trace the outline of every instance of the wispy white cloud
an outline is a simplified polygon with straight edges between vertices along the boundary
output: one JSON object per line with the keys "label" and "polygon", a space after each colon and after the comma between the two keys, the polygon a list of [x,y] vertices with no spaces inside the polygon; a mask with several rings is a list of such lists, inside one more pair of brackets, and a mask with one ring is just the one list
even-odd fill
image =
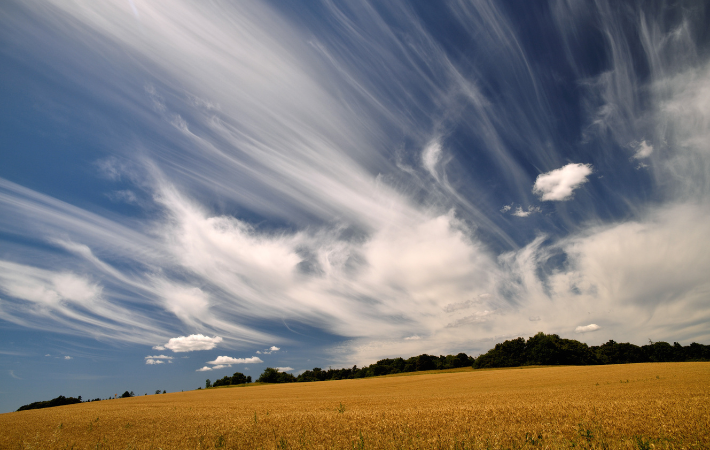
{"label": "wispy white cloud", "polygon": [[292,371],[295,369],[285,366],[287,367],[275,367],[276,370],[280,372],[287,372]]}
{"label": "wispy white cloud", "polygon": [[570,163],[559,169],[556,169],[538,176],[533,187],[533,192],[541,197],[542,201],[563,201],[571,199],[573,195],[573,191],[588,181],[587,178],[592,172],[592,168],[590,164]]}
{"label": "wispy white cloud", "polygon": [[511,214],[518,217],[526,217],[532,214],[541,212],[541,208],[539,207],[529,206],[527,210],[523,210],[521,206],[517,206],[519,207]]}
{"label": "wispy white cloud", "polygon": [[65,360],[69,360],[74,359],[70,356],[64,356],[64,357]]}
{"label": "wispy white cloud", "polygon": [[213,370],[212,367],[207,366],[203,366],[202,368],[196,370],[196,371],[201,372],[209,371]]}
{"label": "wispy white cloud", "polygon": [[164,364],[164,361],[157,359],[159,360],[153,359],[146,359],[145,362],[145,364],[149,365],[153,365]]}
{"label": "wispy white cloud", "polygon": [[215,360],[207,362],[207,364],[220,365],[244,364],[263,363],[263,362],[259,357],[241,358],[237,358],[226,356],[218,356]]}
{"label": "wispy white cloud", "polygon": [[[537,331],[542,316],[549,331],[567,330],[583,316],[605,326],[599,333],[630,333],[620,322],[645,320],[658,333],[706,336],[682,317],[706,317],[701,294],[707,287],[707,236],[709,78],[707,63],[693,58],[686,24],[668,35],[651,16],[636,17],[651,72],[649,86],[640,86],[619,21],[607,2],[584,5],[556,2],[553,8],[577,85],[588,90],[589,125],[584,143],[601,138],[606,145],[585,150],[596,171],[618,150],[603,137],[609,132],[618,143],[627,166],[628,142],[645,138],[635,151],[655,161],[647,172],[669,203],[650,207],[626,201],[633,214],[616,222],[586,206],[584,211],[567,209],[572,203],[553,205],[547,229],[561,234],[535,238],[509,230],[531,222],[509,218],[542,212],[532,201],[568,201],[593,173],[592,164],[569,164],[536,177],[527,173],[530,167],[558,168],[570,157],[550,130],[559,126],[546,91],[514,27],[494,2],[450,2],[444,8],[497,62],[478,71],[457,66],[405,2],[389,2],[388,17],[406,26],[407,33],[394,32],[374,6],[354,14],[345,5],[327,3],[324,12],[337,32],[332,36],[316,28],[306,34],[266,4],[247,1],[239,5],[200,6],[187,2],[141,4],[139,22],[131,3],[119,1],[49,2],[46,8],[26,7],[42,27],[12,22],[29,35],[47,28],[88,50],[70,61],[44,61],[62,79],[81,79],[83,92],[119,108],[151,130],[151,139],[136,133],[135,142],[106,137],[101,146],[116,155],[96,162],[95,171],[113,184],[108,198],[136,204],[145,197],[145,215],[126,217],[95,213],[0,179],[0,231],[47,243],[53,250],[28,252],[19,242],[5,248],[0,266],[0,317],[19,325],[151,345],[179,335],[152,349],[184,352],[227,347],[260,348],[285,340],[268,332],[269,323],[292,319],[348,340],[334,351],[338,358],[368,362],[377,357],[489,345],[492,337]],[[608,71],[590,78],[574,55],[578,21],[594,16],[609,47]],[[467,154],[488,167],[474,176],[451,153],[442,132],[466,125]],[[130,57],[116,64],[117,79],[95,71],[95,57],[117,50]],[[522,96],[504,90],[494,99],[486,97],[484,71],[501,80],[501,87],[518,82]],[[72,33],[65,34],[62,17],[73,21]],[[648,110],[636,97],[647,92]],[[618,181],[607,163],[610,183]],[[564,256],[564,267],[551,262]],[[367,32],[354,25],[367,22]],[[586,222],[569,219],[579,214]]]}

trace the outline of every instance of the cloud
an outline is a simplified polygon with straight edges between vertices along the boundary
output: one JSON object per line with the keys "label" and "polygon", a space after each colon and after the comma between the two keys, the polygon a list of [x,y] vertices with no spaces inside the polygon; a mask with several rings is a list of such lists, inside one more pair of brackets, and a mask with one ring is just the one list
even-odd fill
{"label": "cloud", "polygon": [[161,351],[166,350],[166,348],[165,346],[157,345],[152,347],[153,350],[157,350]]}
{"label": "cloud", "polygon": [[13,370],[9,370],[9,374],[12,378],[19,379],[23,379],[21,378],[16,375],[15,374]]}
{"label": "cloud", "polygon": [[279,351],[280,349],[279,347],[273,346],[268,350],[273,351]]}
{"label": "cloud", "polygon": [[[459,63],[405,2],[391,1],[384,15],[375,7],[360,15],[332,2],[324,2],[322,27],[302,15],[291,24],[275,7],[256,2],[204,7],[181,0],[142,8],[139,23],[124,1],[79,3],[54,1],[46,8],[26,7],[26,14],[2,15],[0,29],[18,30],[18,35],[43,37],[41,51],[19,38],[8,47],[7,55],[39,60],[62,80],[109,106],[87,135],[85,127],[63,128],[114,155],[95,164],[116,192],[144,193],[146,215],[123,215],[118,207],[109,213],[81,197],[83,209],[0,178],[0,232],[19,239],[4,241],[0,273],[0,318],[20,326],[151,346],[184,329],[198,336],[229,336],[229,343],[251,349],[282,341],[281,324],[291,319],[338,337],[328,352],[346,362],[371,362],[379,357],[489,346],[493,337],[536,332],[532,317],[544,317],[548,331],[563,333],[583,316],[632,341],[647,332],[698,340],[708,335],[696,322],[707,321],[708,205],[709,64],[691,32],[702,27],[702,19],[679,13],[677,24],[642,9],[616,15],[613,3],[594,3],[571,12],[570,2],[556,2],[552,11],[569,80],[588,91],[565,106],[550,95],[549,76],[535,54],[526,53],[517,24],[491,2],[447,2],[440,18],[462,26],[461,40],[478,63],[476,73]],[[588,201],[554,205],[554,213],[537,216],[534,230],[497,213],[499,206],[513,198],[529,206],[535,167],[557,167],[582,151],[591,164],[570,164],[537,177],[532,192],[543,200],[569,200],[595,169],[609,175]],[[642,184],[616,166],[628,166],[627,143],[641,135],[662,148]],[[598,48],[604,71],[593,79],[582,58],[590,41],[585,29],[601,29],[606,44]],[[181,352],[214,348],[219,342],[193,341],[153,347]],[[68,104],[66,123],[86,123],[84,104]],[[508,204],[499,211],[524,217],[540,210]],[[122,56],[105,70],[94,61],[108,53]],[[575,117],[588,113],[585,136],[576,135]],[[641,79],[634,74],[635,61],[648,61],[649,73]],[[118,117],[135,117],[149,133],[114,120]],[[570,121],[566,135],[557,134],[561,118]],[[492,294],[474,305],[470,299],[483,290]],[[490,96],[493,81],[507,91]],[[447,133],[446,165],[440,129]],[[63,48],[83,48],[69,55]],[[114,198],[132,201],[129,193]]]}
{"label": "cloud", "polygon": [[600,329],[600,326],[599,326],[595,324],[588,324],[590,325],[582,326],[577,326],[575,329],[575,333],[583,333],[596,331]]}
{"label": "cloud", "polygon": [[280,372],[286,372],[293,371],[294,369],[290,367],[276,367],[273,369],[275,369]]}
{"label": "cloud", "polygon": [[589,164],[571,163],[558,169],[542,174],[538,175],[533,188],[533,193],[539,195],[543,201],[564,201],[572,198],[573,191],[588,181],[587,178],[592,172],[592,166]]}
{"label": "cloud", "polygon": [[157,355],[155,356],[146,356],[145,359],[162,359],[171,360],[175,358],[171,356],[161,355]]}
{"label": "cloud", "polygon": [[529,319],[529,321],[533,322],[542,320],[540,316],[530,316]]}
{"label": "cloud", "polygon": [[515,212],[511,214],[518,217],[526,217],[534,213],[538,213],[542,210],[538,207],[529,206],[527,210],[525,212],[520,205],[518,207]]}
{"label": "cloud", "polygon": [[212,369],[215,370],[221,369],[227,367],[231,367],[231,365],[227,365],[219,364],[214,366],[213,365]]}
{"label": "cloud", "polygon": [[202,368],[195,370],[199,372],[209,371],[214,370],[210,367],[208,366],[203,366]]}
{"label": "cloud", "polygon": [[65,360],[69,360],[74,359],[70,356],[64,356],[64,357]]}
{"label": "cloud", "polygon": [[264,363],[259,357],[243,358],[236,358],[225,356],[218,356],[215,360],[207,362],[207,364],[211,364],[216,365],[221,364],[228,365],[237,364],[241,364]]}
{"label": "cloud", "polygon": [[150,365],[164,364],[164,361],[160,360],[148,359],[146,359],[145,364]]}
{"label": "cloud", "polygon": [[432,141],[422,152],[422,164],[426,170],[430,173],[430,175],[436,179],[440,178],[437,173],[437,165],[441,159],[442,155],[442,150],[440,142],[436,141]]}
{"label": "cloud", "polygon": [[420,340],[421,338],[421,337],[417,335],[413,335],[411,336],[405,337],[404,340]]}
{"label": "cloud", "polygon": [[633,158],[637,159],[641,159],[649,157],[652,153],[654,149],[651,145],[647,144],[645,140],[644,139],[636,148],[636,152],[633,157]]}
{"label": "cloud", "polygon": [[200,334],[194,334],[196,335],[183,336],[172,338],[163,347],[177,353],[180,352],[185,352],[207,350],[213,349],[224,340],[220,336],[210,337]]}
{"label": "cloud", "polygon": [[479,311],[472,314],[464,317],[446,325],[446,328],[456,328],[464,325],[473,324],[483,323],[488,321],[490,315],[494,314],[494,311],[483,310],[485,311]]}

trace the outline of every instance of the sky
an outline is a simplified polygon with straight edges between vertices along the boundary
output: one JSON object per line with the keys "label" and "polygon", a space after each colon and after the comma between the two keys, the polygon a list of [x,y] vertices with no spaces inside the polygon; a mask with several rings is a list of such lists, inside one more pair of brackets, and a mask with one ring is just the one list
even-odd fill
{"label": "sky", "polygon": [[0,413],[60,395],[104,398],[128,390],[139,395],[192,389],[238,371],[256,378],[267,366],[297,374],[307,369],[371,364],[385,357],[484,352],[503,340],[545,332],[599,346],[610,339],[642,345],[651,341],[710,344],[710,35],[710,4],[697,1],[364,1],[8,0],[0,9]]}

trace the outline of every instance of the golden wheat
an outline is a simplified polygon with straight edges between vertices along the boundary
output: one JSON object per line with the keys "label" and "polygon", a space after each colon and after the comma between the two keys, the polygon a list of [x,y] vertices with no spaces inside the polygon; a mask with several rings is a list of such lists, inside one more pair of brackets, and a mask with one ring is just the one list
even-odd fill
{"label": "golden wheat", "polygon": [[661,363],[610,366],[558,367],[449,372],[329,382],[223,388],[105,401],[0,415],[0,447],[15,449],[281,449],[353,449],[593,448],[710,448],[710,363]]}

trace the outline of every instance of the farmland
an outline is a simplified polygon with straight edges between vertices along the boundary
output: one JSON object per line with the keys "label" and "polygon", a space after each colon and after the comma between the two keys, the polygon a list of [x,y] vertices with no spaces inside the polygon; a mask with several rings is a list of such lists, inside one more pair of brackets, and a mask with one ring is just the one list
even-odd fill
{"label": "farmland", "polygon": [[474,371],[470,369],[412,375],[324,382],[220,388],[88,403],[0,415],[0,447],[11,449],[117,449],[306,448],[366,449],[561,448],[710,448],[710,363],[688,362],[600,366],[524,368]]}

